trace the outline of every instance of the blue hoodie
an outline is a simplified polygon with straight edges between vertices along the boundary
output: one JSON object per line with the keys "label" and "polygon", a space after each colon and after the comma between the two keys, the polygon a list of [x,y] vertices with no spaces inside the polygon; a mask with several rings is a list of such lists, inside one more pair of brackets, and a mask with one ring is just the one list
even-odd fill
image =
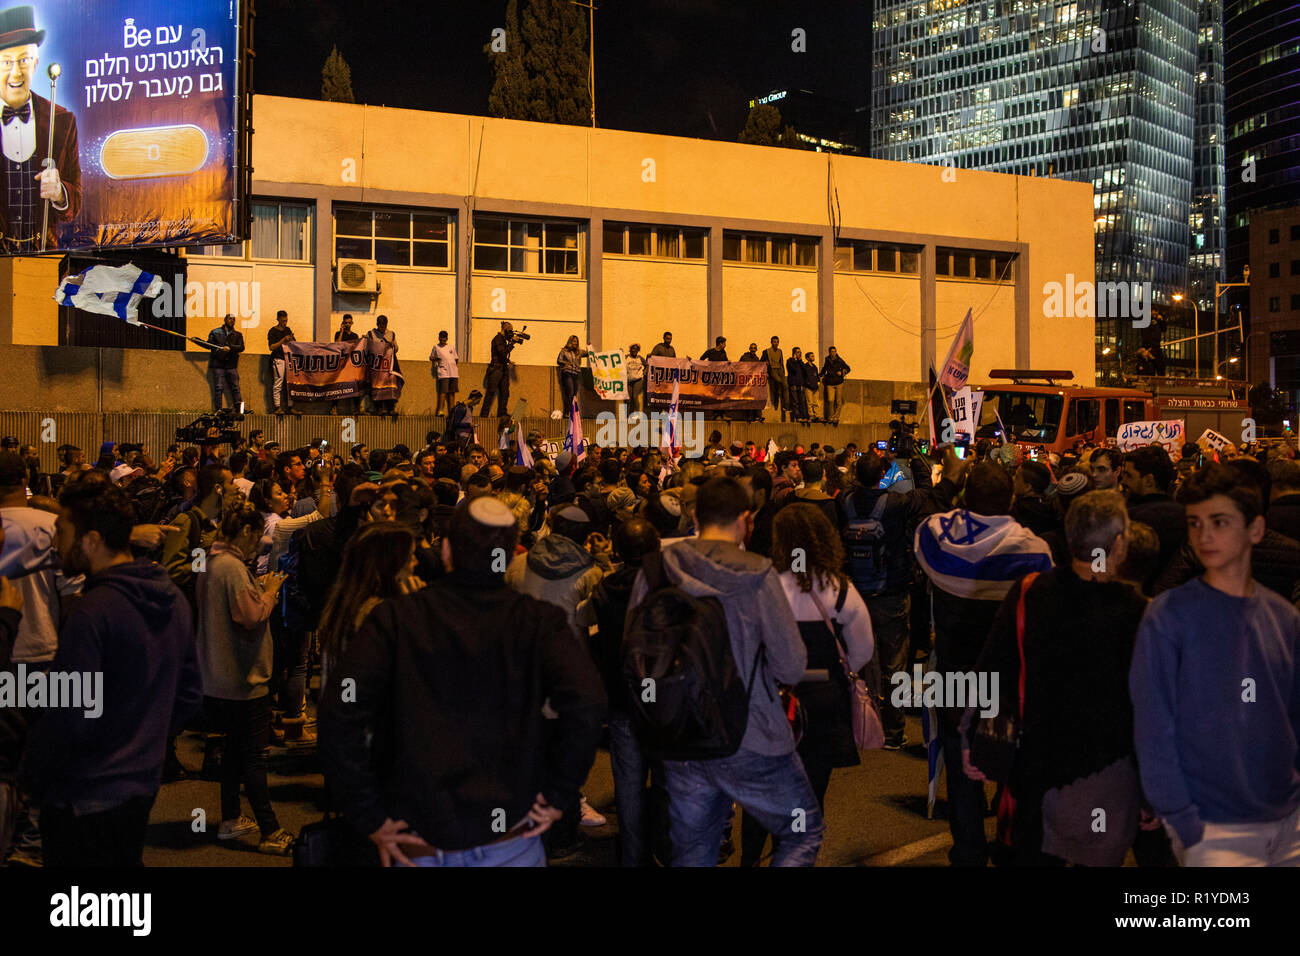
{"label": "blue hoodie", "polygon": [[90,813],[138,796],[151,796],[159,790],[168,739],[201,707],[202,695],[189,604],[161,565],[139,560],[110,567],[86,579],[81,598],[73,605],[61,629],[58,649],[50,672],[102,673],[101,714],[90,718],[80,708],[50,708],[40,712],[32,725],[28,748],[29,786],[45,803],[67,805]]}
{"label": "blue hoodie", "polygon": [[1144,792],[1155,812],[1174,828],[1185,847],[1201,840],[1205,822],[1226,824],[1275,822],[1288,816],[1300,803],[1300,666],[1300,612],[1277,593],[1257,584],[1253,596],[1242,598],[1226,594],[1197,579],[1159,595],[1150,603],[1139,628],[1129,679],[1135,719],[1135,741]]}

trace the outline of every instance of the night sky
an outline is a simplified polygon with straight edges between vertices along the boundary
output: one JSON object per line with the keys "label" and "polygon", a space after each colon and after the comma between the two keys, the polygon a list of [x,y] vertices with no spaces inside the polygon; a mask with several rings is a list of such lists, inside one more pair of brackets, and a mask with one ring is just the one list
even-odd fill
{"label": "night sky", "polygon": [[[748,97],[774,89],[801,87],[857,105],[868,104],[870,0],[825,2],[758,0],[596,0],[596,42],[597,124],[601,127],[733,141],[745,123]],[[334,44],[350,65],[356,101],[375,105],[484,115],[493,74],[484,48],[494,27],[503,26],[506,0],[464,0],[458,3],[381,0],[343,3],[338,0],[256,0],[254,92],[319,99],[321,66]],[[798,26],[807,32],[807,53],[791,52],[791,31]]]}

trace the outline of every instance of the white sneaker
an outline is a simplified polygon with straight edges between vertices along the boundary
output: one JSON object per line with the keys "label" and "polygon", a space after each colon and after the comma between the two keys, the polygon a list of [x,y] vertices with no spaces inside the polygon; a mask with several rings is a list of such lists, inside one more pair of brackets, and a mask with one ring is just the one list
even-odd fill
{"label": "white sneaker", "polygon": [[221,822],[218,833],[218,839],[224,841],[238,838],[245,834],[259,829],[257,822],[247,815],[242,815],[236,819]]}
{"label": "white sneaker", "polygon": [[607,821],[606,817],[595,810],[588,802],[585,796],[580,798],[580,825],[590,827],[597,827],[606,825]]}

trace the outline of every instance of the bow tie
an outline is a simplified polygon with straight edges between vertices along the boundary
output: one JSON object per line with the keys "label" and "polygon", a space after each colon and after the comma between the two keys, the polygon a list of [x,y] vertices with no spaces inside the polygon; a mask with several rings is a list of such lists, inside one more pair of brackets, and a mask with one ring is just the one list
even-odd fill
{"label": "bow tie", "polygon": [[12,119],[17,118],[24,123],[28,122],[31,116],[31,105],[30,100],[17,110],[6,105],[0,111],[0,126],[7,126]]}

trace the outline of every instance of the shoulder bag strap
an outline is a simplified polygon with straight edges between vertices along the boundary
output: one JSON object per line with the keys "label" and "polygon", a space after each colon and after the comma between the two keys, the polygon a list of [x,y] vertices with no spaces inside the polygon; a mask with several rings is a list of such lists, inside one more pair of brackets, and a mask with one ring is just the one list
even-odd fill
{"label": "shoulder bag strap", "polygon": [[1025,706],[1026,672],[1024,642],[1026,623],[1026,596],[1039,572],[1030,572],[1022,581],[1017,603],[1016,618],[1016,628],[1020,667],[1018,683],[1019,695],[1019,716],[1023,723]]}

